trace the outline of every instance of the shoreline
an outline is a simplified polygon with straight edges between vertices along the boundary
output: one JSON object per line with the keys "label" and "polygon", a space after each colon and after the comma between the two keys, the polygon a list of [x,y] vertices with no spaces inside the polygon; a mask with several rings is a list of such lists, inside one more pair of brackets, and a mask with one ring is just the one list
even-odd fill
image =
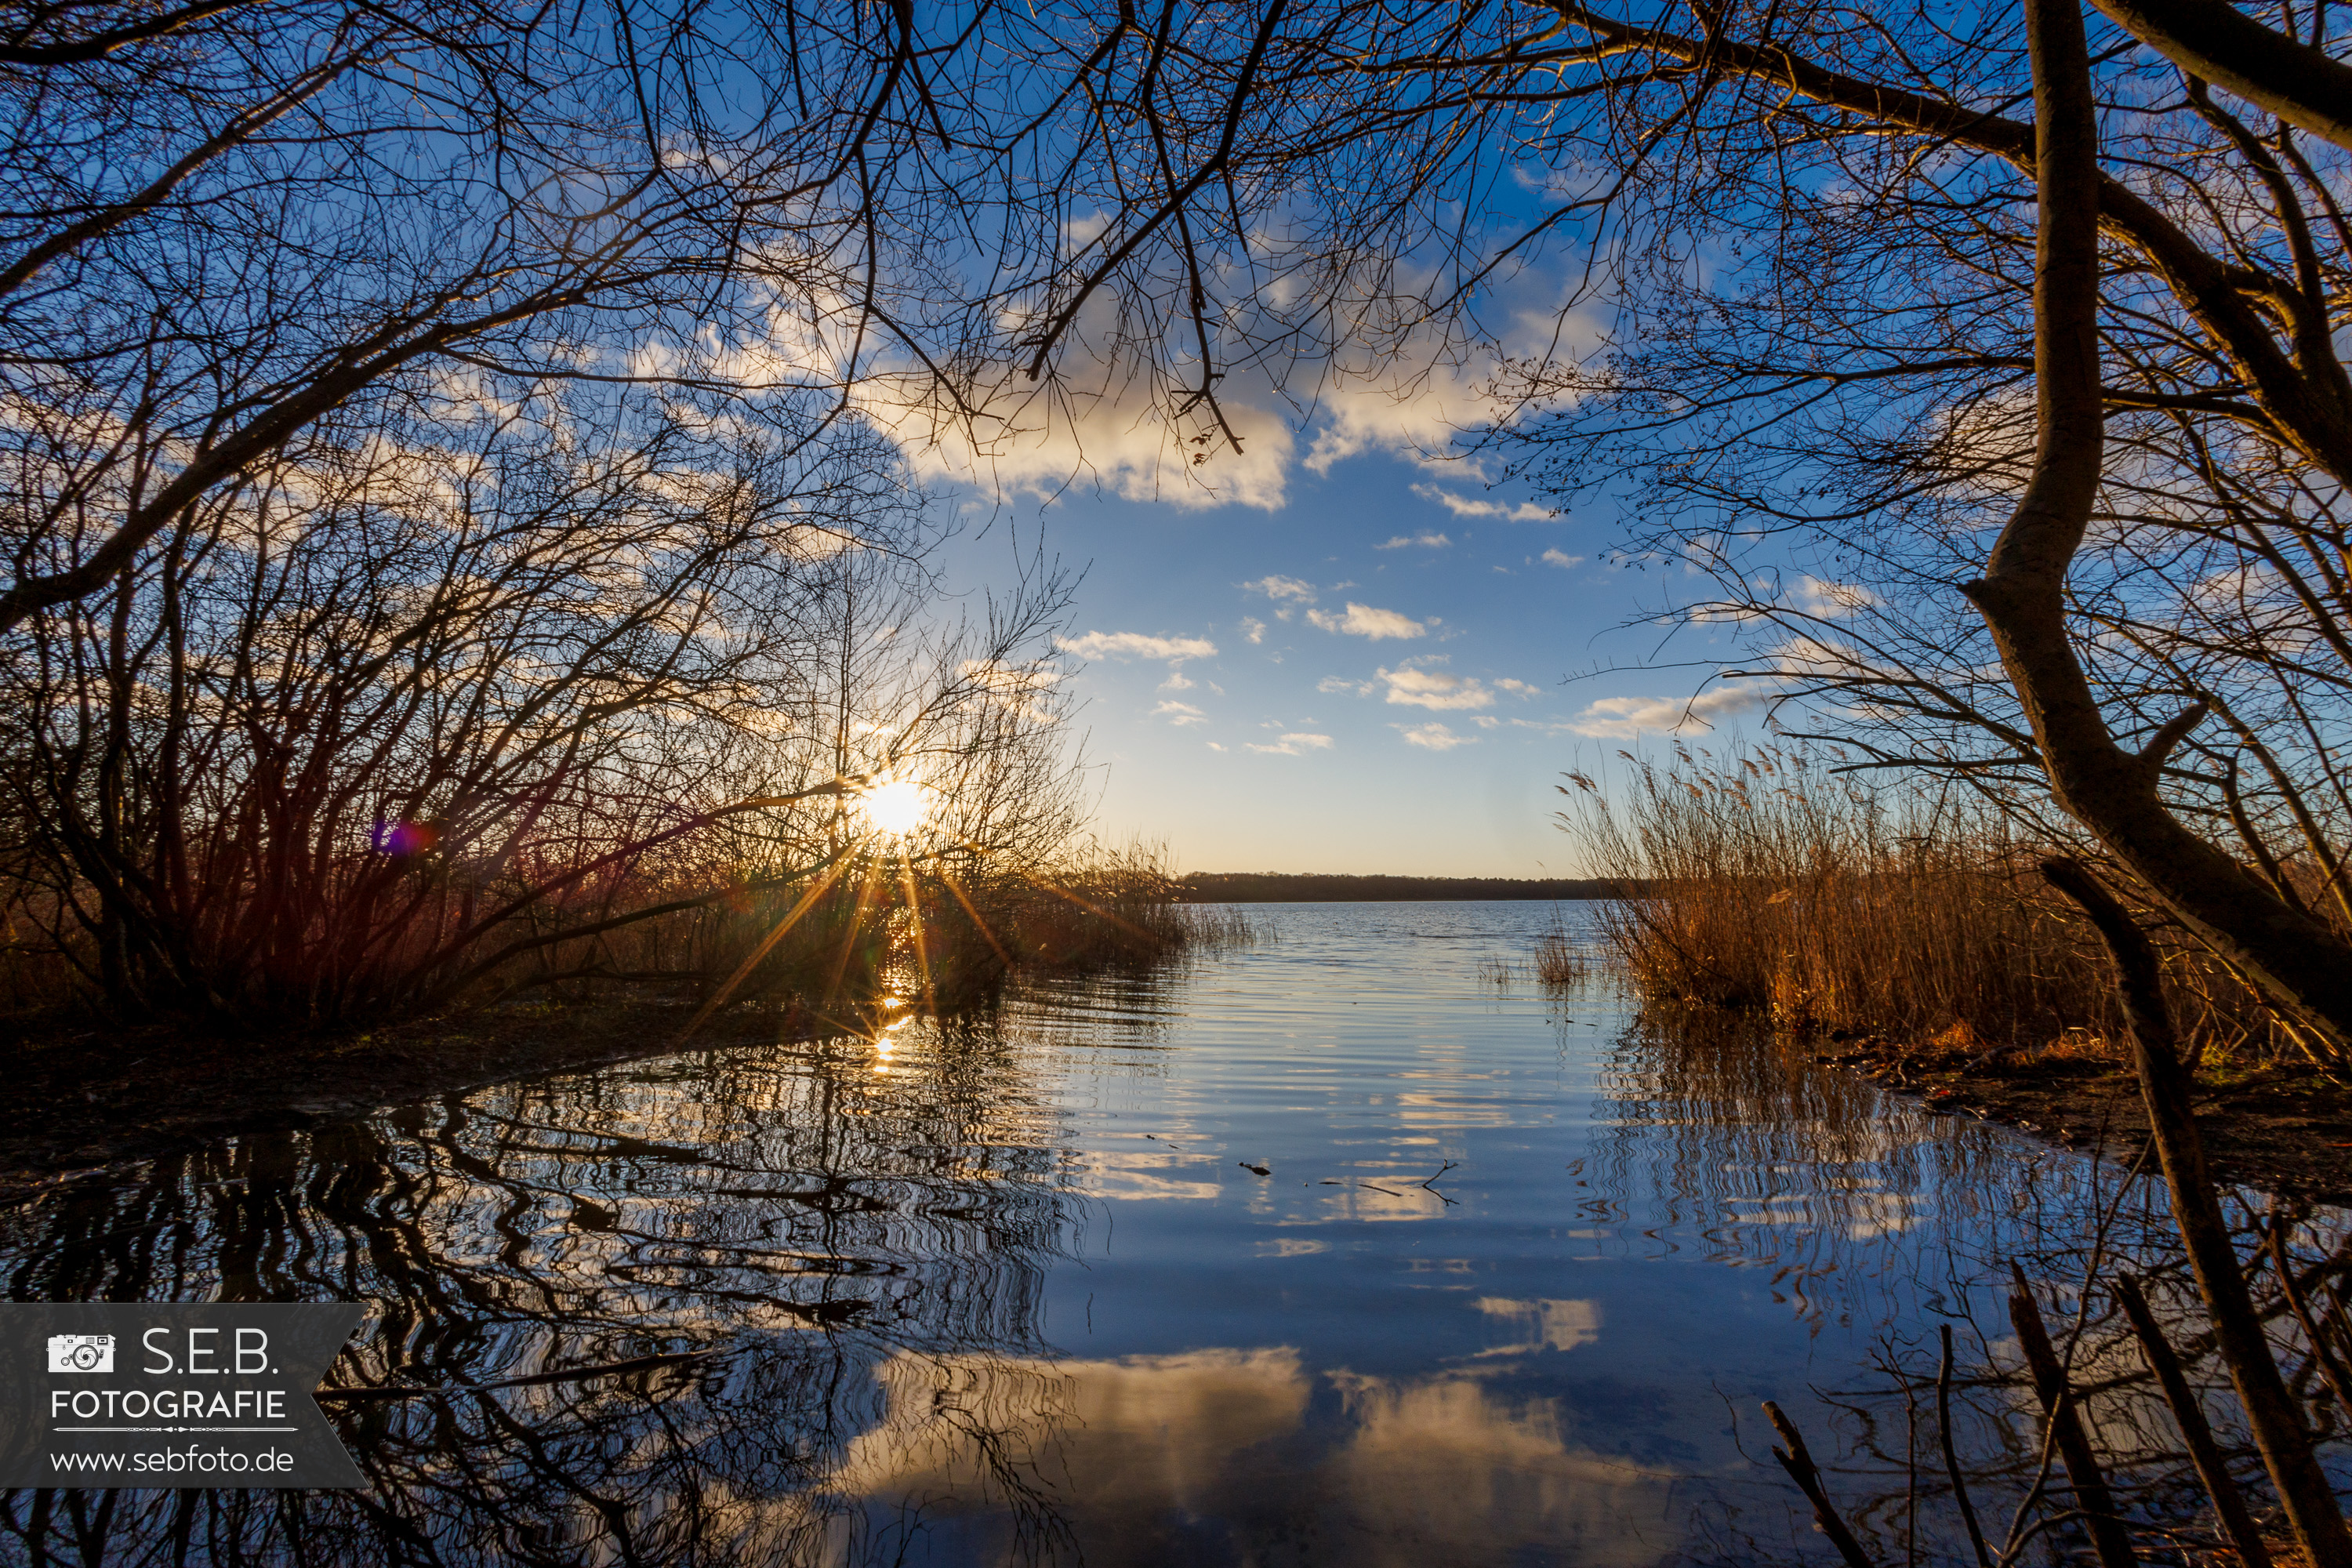
{"label": "shoreline", "polygon": [[[2096,1150],[2129,1164],[2146,1147],[2147,1125],[2136,1076],[2126,1066],[2103,1058],[2027,1053],[1992,1058],[1875,1039],[1836,1042],[1842,1048],[1823,1052],[1818,1037],[1797,1045],[1813,1063],[1855,1071],[1918,1101],[1932,1114],[1971,1115],[2017,1129],[2053,1145],[2084,1155]],[[2197,1124],[2213,1175],[2223,1184],[2244,1184],[2292,1200],[2352,1205],[2352,1091],[2330,1082],[2311,1068],[2266,1069],[2225,1081],[2200,1076],[2194,1088]]]}

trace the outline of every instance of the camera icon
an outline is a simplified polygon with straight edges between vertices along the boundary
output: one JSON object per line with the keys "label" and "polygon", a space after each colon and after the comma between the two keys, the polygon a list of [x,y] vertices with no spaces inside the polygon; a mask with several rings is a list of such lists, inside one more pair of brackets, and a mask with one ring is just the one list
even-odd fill
{"label": "camera icon", "polygon": [[52,1373],[110,1373],[114,1369],[115,1336],[109,1334],[58,1334],[47,1338],[47,1371]]}

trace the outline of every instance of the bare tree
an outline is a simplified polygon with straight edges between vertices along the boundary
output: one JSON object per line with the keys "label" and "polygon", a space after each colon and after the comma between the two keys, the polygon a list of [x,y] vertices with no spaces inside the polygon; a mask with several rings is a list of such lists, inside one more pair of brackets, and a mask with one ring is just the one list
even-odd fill
{"label": "bare tree", "polygon": [[[2088,174],[2053,196],[2025,39],[2015,17],[1831,6],[1655,7],[1633,15],[1564,5],[1464,8],[1259,7],[1250,18],[1163,11],[1129,73],[1087,99],[1125,108],[1104,118],[1098,164],[1135,193],[1099,232],[1099,262],[1069,266],[1040,331],[1076,320],[1093,287],[1152,300],[1146,268],[1191,272],[1204,395],[1223,332],[1228,363],[1278,339],[1320,353],[1369,325],[1397,344],[1470,302],[1479,282],[1552,233],[1583,240],[1591,268],[1573,304],[1606,303],[1614,330],[1513,366],[1507,379],[1538,414],[1516,430],[1534,472],[1565,490],[1642,470],[1649,490],[1637,544],[1718,564],[1737,594],[1697,613],[1758,616],[1783,630],[1769,674],[1841,695],[1868,721],[1904,710],[1971,739],[1954,766],[2031,769],[2094,843],[2341,1060],[2352,1044],[2352,947],[2336,913],[2341,790],[2326,752],[2343,665],[2333,512],[2352,463],[2352,389],[2333,339],[2347,284],[2342,153],[2295,132],[2327,100],[2279,88],[2289,120],[2259,126],[2128,36],[2104,35],[2084,66],[2095,128]],[[2089,268],[2096,309],[2054,327],[2038,307],[2060,266]],[[1224,197],[1230,126],[1253,160],[1280,148],[1292,173]],[[1756,567],[1817,558],[1813,592],[1758,593]],[[1873,598],[1903,600],[1878,648],[1847,630]],[[2234,563],[2262,616],[2240,623],[2215,572]],[[1921,614],[1923,596],[1947,605],[1966,580],[1983,621]],[[1487,195],[1505,166],[1542,193],[1514,206]],[[2029,509],[1996,545],[2004,483],[2023,488]],[[1055,185],[1068,215],[1118,181]],[[2133,465],[2104,462],[2106,425],[2129,436]],[[1258,254],[1286,258],[1280,289],[1249,268]],[[2227,742],[2193,743],[2214,715],[2233,715]],[[2340,47],[2317,12],[2306,54]],[[1999,680],[1981,678],[1985,631],[2003,660]],[[1932,746],[1889,740],[1904,761],[1934,760]],[[2067,217],[2034,240],[2033,205]],[[2121,691],[2098,678],[2127,665],[2143,678]],[[2263,708],[2295,716],[2304,733],[2271,730]],[[1129,47],[1103,33],[1102,60]]]}
{"label": "bare tree", "polygon": [[970,774],[957,839],[1030,854],[1056,831],[1062,742],[1050,683],[1000,700],[1058,609],[1057,589],[1042,580],[984,627],[922,629],[934,584],[923,561],[939,534],[885,443],[851,423],[814,447],[725,416],[726,403],[562,384],[512,405],[485,400],[487,378],[467,377],[403,427],[326,421],[299,450],[209,498],[98,596],[29,619],[5,688],[6,778],[26,879],[48,890],[62,951],[88,954],[93,985],[118,1005],[320,1020],[433,1002],[624,928],[806,879],[859,852],[865,833],[844,815],[850,789],[893,768]]}
{"label": "bare tree", "polygon": [[772,394],[845,386],[891,322],[896,283],[878,247],[894,232],[917,254],[927,209],[889,200],[890,175],[919,103],[911,13],[904,8],[630,7],[524,12],[462,0],[388,5],[246,0],[167,9],[48,5],[17,12],[0,56],[0,400],[5,400],[13,580],[0,594],[0,629],[97,592],[221,487],[239,483],[330,415],[391,422],[439,375],[467,367],[509,380],[667,384],[732,393],[756,418]]}

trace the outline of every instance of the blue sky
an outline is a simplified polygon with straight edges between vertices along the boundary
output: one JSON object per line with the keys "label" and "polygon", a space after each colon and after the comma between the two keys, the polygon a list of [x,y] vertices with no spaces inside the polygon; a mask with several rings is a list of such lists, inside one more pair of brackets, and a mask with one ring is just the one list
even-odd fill
{"label": "blue sky", "polygon": [[[1523,489],[1487,489],[1464,465],[1421,462],[1394,440],[1325,440],[1227,471],[1219,502],[1185,482],[1158,486],[1148,466],[1106,468],[1041,503],[1043,466],[1014,479],[1032,487],[994,510],[972,501],[973,527],[949,561],[955,587],[1003,576],[1016,541],[1087,566],[1066,651],[1097,795],[1098,833],[1165,841],[1182,870],[1258,870],[1537,877],[1580,872],[1574,845],[1552,825],[1563,770],[1602,767],[1622,745],[1643,750],[1666,735],[1704,679],[1705,668],[1593,668],[1727,657],[1730,644],[1623,623],[1666,602],[1680,569],[1612,564],[1614,518],[1605,508],[1556,515]],[[1707,744],[1758,728],[1753,698],[1726,694],[1710,703],[1714,728],[1685,726],[1684,738]]]}

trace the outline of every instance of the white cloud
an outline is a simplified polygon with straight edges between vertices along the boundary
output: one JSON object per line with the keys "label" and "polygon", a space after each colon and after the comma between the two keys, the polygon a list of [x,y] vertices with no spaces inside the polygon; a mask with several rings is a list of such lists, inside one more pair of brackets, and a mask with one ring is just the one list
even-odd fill
{"label": "white cloud", "polygon": [[1359,695],[1368,695],[1372,688],[1370,682],[1361,682],[1339,676],[1328,676],[1318,682],[1317,690],[1321,693],[1349,692]]}
{"label": "white cloud", "polygon": [[1407,743],[1420,748],[1442,752],[1461,745],[1475,743],[1475,737],[1458,735],[1443,722],[1433,721],[1415,726],[1394,725]]}
{"label": "white cloud", "polygon": [[1346,606],[1345,614],[1337,616],[1318,609],[1307,612],[1310,623],[1328,632],[1361,636],[1370,639],[1419,637],[1426,633],[1426,625],[1393,611],[1350,602]]}
{"label": "white cloud", "polygon": [[1496,688],[1525,696],[1538,695],[1538,689],[1531,684],[1509,678],[1499,678],[1494,683]]}
{"label": "white cloud", "polygon": [[1497,398],[1493,385],[1499,366],[1493,359],[1465,357],[1450,351],[1436,332],[1425,332],[1393,349],[1385,346],[1361,366],[1336,370],[1323,386],[1318,402],[1323,416],[1304,464],[1316,474],[1327,473],[1334,463],[1362,451],[1378,449],[1428,457],[1450,449],[1458,434],[1509,414],[1508,403]]}
{"label": "white cloud", "polygon": [[1373,548],[1384,551],[1418,546],[1432,548],[1448,548],[1453,542],[1444,532],[1424,531],[1414,536],[1397,535]]}
{"label": "white cloud", "polygon": [[1801,577],[1796,587],[1784,596],[1783,603],[1804,614],[1825,619],[1836,618],[1878,604],[1876,596],[1860,585],[1830,582],[1809,575]]}
{"label": "white cloud", "polygon": [[1076,638],[1056,637],[1056,648],[1089,660],[1107,658],[1180,660],[1187,658],[1213,657],[1217,650],[1212,642],[1199,637],[1170,638],[1129,632],[1108,633],[1092,631]]}
{"label": "white cloud", "polygon": [[1311,584],[1299,579],[1276,574],[1270,574],[1263,578],[1244,583],[1240,585],[1246,590],[1263,594],[1273,600],[1295,599],[1310,602],[1317,598],[1317,591]]}
{"label": "white cloud", "polygon": [[1297,447],[1284,416],[1228,395],[1221,400],[1223,416],[1242,442],[1238,451],[1202,413],[1172,420],[1140,378],[1128,378],[1107,362],[1096,383],[1032,384],[1022,367],[1006,365],[992,384],[973,390],[962,410],[943,407],[922,374],[868,377],[858,394],[862,412],[898,443],[919,475],[971,487],[998,499],[1022,494],[1049,500],[1088,480],[1128,500],[1164,501],[1190,510],[1233,505],[1276,511],[1286,502],[1286,480]]}
{"label": "white cloud", "polygon": [[1191,704],[1171,700],[1161,701],[1152,711],[1153,717],[1165,717],[1174,725],[1180,727],[1207,723],[1208,720],[1201,710]]}
{"label": "white cloud", "polygon": [[1551,521],[1558,515],[1556,510],[1524,502],[1512,506],[1496,501],[1461,496],[1433,485],[1415,483],[1412,488],[1415,495],[1445,507],[1453,515],[1465,518],[1491,518],[1514,522]]}
{"label": "white cloud", "polygon": [[1712,728],[1716,722],[1761,709],[1780,689],[1775,681],[1742,680],[1719,683],[1694,698],[1626,697],[1604,699],[1591,703],[1566,726],[1573,732],[1593,737],[1624,739],[1646,733],[1675,733]]}
{"label": "white cloud", "polygon": [[1184,676],[1180,669],[1171,668],[1169,678],[1159,686],[1160,690],[1184,690],[1193,689],[1197,683]]}
{"label": "white cloud", "polygon": [[1539,558],[1547,563],[1564,568],[1572,567],[1585,560],[1582,556],[1567,553],[1556,548],[1548,548]]}
{"label": "white cloud", "polygon": [[[785,384],[844,376],[856,357],[857,410],[899,446],[915,472],[974,490],[982,508],[1022,495],[1054,502],[1078,486],[1194,509],[1240,505],[1272,511],[1286,504],[1286,478],[1302,462],[1318,475],[1357,452],[1391,451],[1448,476],[1486,477],[1463,460],[1459,437],[1527,413],[1520,366],[1574,356],[1605,336],[1598,313],[1579,312],[1564,342],[1559,306],[1568,278],[1528,268],[1482,290],[1503,330],[1496,342],[1472,346],[1434,327],[1396,341],[1363,342],[1288,386],[1265,364],[1234,363],[1219,386],[1217,408],[1181,398],[1163,378],[1138,374],[1115,291],[1100,290],[1065,333],[1053,376],[1032,382],[1025,353],[992,365],[953,399],[941,395],[936,375],[908,357],[878,371],[850,288],[835,287],[815,310],[777,309],[766,339],[738,353],[751,359],[713,366],[730,379]],[[1068,255],[1095,255],[1118,226],[1091,210],[1069,217],[1059,237]],[[1000,310],[994,325],[1009,340],[1028,335],[1040,306],[1034,301]],[[1288,413],[1311,378],[1312,426],[1295,429]],[[1243,338],[1274,324],[1244,312],[1231,324]],[[1270,296],[1279,305],[1287,290],[1277,279]]]}
{"label": "white cloud", "polygon": [[1335,744],[1331,736],[1317,733],[1285,733],[1276,744],[1250,743],[1246,749],[1255,752],[1282,755],[1302,755],[1309,751],[1329,749]]}
{"label": "white cloud", "polygon": [[1090,216],[1066,220],[1064,226],[1066,254],[1075,255],[1091,245],[1109,228],[1114,216],[1111,212],[1098,212]]}
{"label": "white cloud", "polygon": [[1444,711],[1491,707],[1494,694],[1475,679],[1455,676],[1440,671],[1409,666],[1393,670],[1381,668],[1375,673],[1388,687],[1386,700],[1390,704],[1417,706]]}
{"label": "white cloud", "polygon": [[1251,617],[1245,617],[1241,624],[1247,641],[1254,645],[1262,644],[1266,628],[1265,622]]}

